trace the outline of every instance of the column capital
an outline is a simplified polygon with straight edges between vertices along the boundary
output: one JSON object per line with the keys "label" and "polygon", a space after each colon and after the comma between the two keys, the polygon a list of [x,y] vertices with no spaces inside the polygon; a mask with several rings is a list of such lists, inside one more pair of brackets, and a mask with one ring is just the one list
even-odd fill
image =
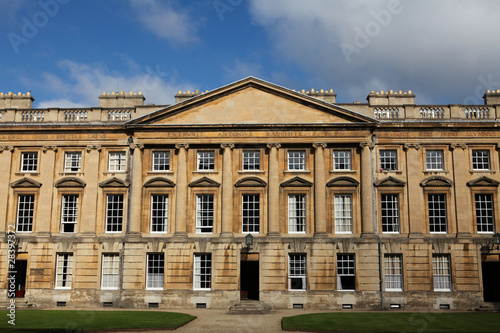
{"label": "column capital", "polygon": [[57,148],[58,150],[57,146],[43,146],[42,150],[45,154],[48,150],[54,150],[52,151],[57,152]]}
{"label": "column capital", "polygon": [[282,146],[281,145],[280,143],[267,143],[267,145],[266,145],[268,149],[270,149],[274,147],[274,148],[278,149]]}
{"label": "column capital", "polygon": [[100,146],[102,145],[87,145],[86,149],[89,154],[91,151],[92,150],[98,150],[96,151],[101,152],[102,147]]}
{"label": "column capital", "polygon": [[227,148],[232,149],[236,146],[232,143],[223,143],[219,146],[223,149]]}
{"label": "column capital", "polygon": [[414,148],[415,150],[419,150],[421,146],[417,143],[418,144],[404,144],[403,148],[404,148],[405,151],[407,151],[411,148]]}
{"label": "column capital", "polygon": [[450,144],[450,150],[452,150],[452,151],[456,149],[457,148],[462,148],[462,150],[465,150],[467,147],[468,146],[464,143],[452,143],[454,144]]}
{"label": "column capital", "polygon": [[144,144],[138,143],[132,143],[130,144],[129,145],[129,146],[131,150],[135,150],[137,148],[141,150],[145,149],[144,148]]}
{"label": "column capital", "polygon": [[313,143],[312,145],[314,149],[320,148],[325,149],[327,147],[327,143]]}
{"label": "column capital", "polygon": [[0,153],[1,153],[5,150],[7,150],[11,152],[11,154],[14,150],[14,147],[12,146],[0,146]]}
{"label": "column capital", "polygon": [[375,147],[375,143],[371,142],[362,142],[359,144],[361,148],[369,147],[367,148],[372,149]]}
{"label": "column capital", "polygon": [[189,148],[189,144],[184,143],[182,144],[177,144],[175,145],[175,149],[179,150],[179,149],[183,148],[187,150]]}

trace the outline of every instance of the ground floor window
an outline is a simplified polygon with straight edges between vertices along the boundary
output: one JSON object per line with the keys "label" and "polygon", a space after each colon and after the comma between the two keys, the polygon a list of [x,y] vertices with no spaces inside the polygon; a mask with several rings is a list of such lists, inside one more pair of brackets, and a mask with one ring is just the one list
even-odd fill
{"label": "ground floor window", "polygon": [[153,254],[147,254],[147,265],[146,286],[147,289],[163,289],[164,281],[164,253],[157,253]]}
{"label": "ground floor window", "polygon": [[434,291],[451,291],[451,278],[450,259],[449,255],[433,255],[433,273],[434,287]]}
{"label": "ground floor window", "polygon": [[119,279],[119,254],[104,254],[102,262],[102,278],[101,289],[109,289],[114,290],[118,289]]}
{"label": "ground floor window", "polygon": [[210,290],[211,288],[211,275],[212,267],[211,258],[211,254],[195,254],[194,259],[194,268],[193,285],[194,289],[201,290],[199,289]]}
{"label": "ground floor window", "polygon": [[390,255],[386,255],[384,259],[385,269],[385,291],[403,291],[402,264],[401,255]]}
{"label": "ground floor window", "polygon": [[355,263],[353,254],[337,254],[337,290],[355,290]]}
{"label": "ground floor window", "polygon": [[73,258],[73,254],[57,254],[56,281],[56,288],[63,289],[70,289],[72,285],[72,280]]}
{"label": "ground floor window", "polygon": [[306,280],[307,276],[306,259],[306,254],[289,254],[289,290],[307,290]]}

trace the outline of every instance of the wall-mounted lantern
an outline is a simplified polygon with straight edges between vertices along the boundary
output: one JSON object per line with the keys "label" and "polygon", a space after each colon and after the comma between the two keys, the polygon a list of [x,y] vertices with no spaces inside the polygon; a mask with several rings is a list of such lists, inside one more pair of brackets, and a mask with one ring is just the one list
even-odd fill
{"label": "wall-mounted lantern", "polygon": [[253,243],[253,235],[249,233],[245,238],[246,245],[247,249],[250,249],[252,247]]}

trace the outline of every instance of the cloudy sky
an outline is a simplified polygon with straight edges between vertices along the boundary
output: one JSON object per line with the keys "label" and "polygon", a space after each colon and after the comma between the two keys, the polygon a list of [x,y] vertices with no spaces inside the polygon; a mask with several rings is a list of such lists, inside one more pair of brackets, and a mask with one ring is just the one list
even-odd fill
{"label": "cloudy sky", "polygon": [[500,1],[442,0],[210,0],[191,1],[170,0],[0,0],[0,92],[31,92],[35,99],[35,107],[64,107],[97,106],[99,93],[119,90],[144,92],[148,103],[169,104],[178,90],[211,90],[249,76],[254,76],[291,89],[332,89],[338,94],[337,102],[365,101],[370,90],[413,90],[419,104],[482,104],[482,96],[487,89],[500,89]]}

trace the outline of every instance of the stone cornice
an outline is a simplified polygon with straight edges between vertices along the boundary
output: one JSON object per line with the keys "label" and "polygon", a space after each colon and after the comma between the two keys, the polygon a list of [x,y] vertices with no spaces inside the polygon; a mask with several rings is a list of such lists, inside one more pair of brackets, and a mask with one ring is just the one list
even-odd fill
{"label": "stone cornice", "polygon": [[48,146],[43,146],[42,150],[45,154],[48,150],[51,150],[55,152],[57,152],[58,148],[57,146],[52,146],[46,145]]}
{"label": "stone cornice", "polygon": [[464,143],[452,143],[454,144],[450,144],[450,150],[452,150],[452,151],[456,149],[457,148],[462,148],[464,151],[467,147],[468,146]]}
{"label": "stone cornice", "polygon": [[411,148],[413,148],[417,150],[419,150],[421,146],[417,143],[418,144],[413,144],[414,143],[410,144],[404,144],[403,148],[404,148],[405,151],[407,151]]}
{"label": "stone cornice", "polygon": [[92,150],[98,150],[96,151],[101,152],[102,147],[99,145],[87,145],[86,149],[89,154],[91,151]]}

